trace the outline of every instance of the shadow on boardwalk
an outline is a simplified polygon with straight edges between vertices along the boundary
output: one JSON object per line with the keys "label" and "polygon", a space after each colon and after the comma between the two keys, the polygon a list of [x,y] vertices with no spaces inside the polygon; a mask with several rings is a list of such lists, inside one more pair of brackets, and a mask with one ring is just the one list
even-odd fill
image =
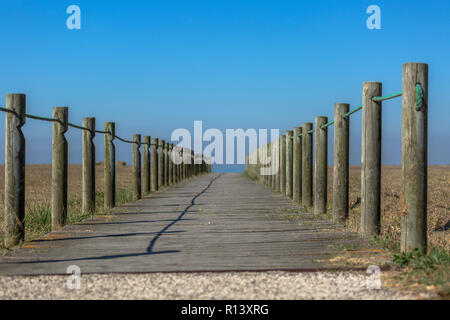
{"label": "shadow on boardwalk", "polygon": [[[305,221],[290,222],[282,217],[280,210],[299,210],[290,200],[238,174],[211,174],[198,177],[176,187],[167,189],[121,208],[124,212],[113,216],[113,221],[90,221],[67,227],[60,231],[28,244],[24,248],[0,258],[0,274],[63,274],[69,265],[77,264],[83,273],[190,271],[257,270],[305,270],[343,267],[323,263],[345,246],[365,245],[365,241],[353,233],[333,226],[328,220],[313,220],[305,215]],[[152,218],[141,219],[144,215]]]}

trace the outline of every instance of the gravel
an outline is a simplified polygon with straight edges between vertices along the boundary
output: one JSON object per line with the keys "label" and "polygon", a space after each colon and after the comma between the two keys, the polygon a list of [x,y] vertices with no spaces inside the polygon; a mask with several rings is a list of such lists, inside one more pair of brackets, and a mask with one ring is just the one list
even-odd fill
{"label": "gravel", "polygon": [[345,299],[371,300],[386,299],[415,299],[428,297],[412,297],[390,289],[382,288],[376,289],[377,282],[364,273],[352,272],[309,272],[303,273],[281,272],[226,272],[224,273],[159,273],[137,274],[93,274],[81,275],[80,282],[80,289],[70,290],[67,285],[70,276],[28,276],[0,277],[0,299],[4,300],[29,299],[48,299],[52,300],[91,299],[110,300],[110,299],[191,300],[260,300]]}

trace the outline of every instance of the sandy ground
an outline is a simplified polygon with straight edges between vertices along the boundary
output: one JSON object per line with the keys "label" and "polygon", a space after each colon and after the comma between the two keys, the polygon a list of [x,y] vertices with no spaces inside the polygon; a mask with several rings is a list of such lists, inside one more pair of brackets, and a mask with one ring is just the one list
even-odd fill
{"label": "sandy ground", "polygon": [[55,299],[59,300],[82,299],[95,299],[108,300],[113,299],[186,300],[301,300],[305,299],[336,300],[344,299],[373,300],[421,299],[432,298],[432,296],[424,295],[412,297],[394,290],[385,288],[378,289],[379,282],[376,275],[371,276],[364,273],[346,272],[312,272],[300,273],[278,272],[244,272],[240,273],[229,272],[225,273],[171,273],[82,275],[79,279],[80,289],[76,289],[77,282],[70,276],[7,277],[0,277],[0,300],[31,299]]}

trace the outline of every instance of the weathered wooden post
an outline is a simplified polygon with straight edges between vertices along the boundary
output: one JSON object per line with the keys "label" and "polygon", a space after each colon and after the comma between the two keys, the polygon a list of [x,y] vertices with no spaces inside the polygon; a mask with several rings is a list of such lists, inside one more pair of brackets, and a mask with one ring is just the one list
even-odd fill
{"label": "weathered wooden post", "polygon": [[296,202],[301,202],[301,190],[302,182],[301,184],[302,174],[302,140],[300,135],[302,134],[302,127],[296,127],[294,128],[293,151],[293,200]]}
{"label": "weathered wooden post", "polygon": [[261,147],[256,150],[258,158],[258,162],[257,175],[259,179],[259,183],[260,181],[262,184],[263,177],[261,173],[262,164],[263,158],[263,154],[262,147]]}
{"label": "weathered wooden post", "polygon": [[189,150],[189,155],[188,153],[189,163],[188,170],[189,178],[191,178],[193,174],[193,152],[190,148]]}
{"label": "weathered wooden post", "polygon": [[90,214],[94,213],[96,209],[95,204],[95,146],[93,140],[95,136],[95,118],[83,118],[82,123],[83,127],[90,130],[83,130],[82,135],[82,210],[84,214]]}
{"label": "weathered wooden post", "polygon": [[271,186],[272,190],[275,190],[275,186],[277,165],[277,161],[276,157],[277,155],[277,151],[275,147],[275,143],[276,142],[272,141],[270,143],[270,166],[271,170],[270,181],[270,188]]}
{"label": "weathered wooden post", "polygon": [[280,191],[282,194],[286,194],[286,135],[282,135],[280,143],[281,143],[280,162]]}
{"label": "weathered wooden post", "polygon": [[286,130],[286,196],[290,198],[291,199],[293,199],[293,136],[294,132],[292,130],[288,130],[287,132]]}
{"label": "weathered wooden post", "polygon": [[133,154],[132,158],[133,170],[133,186],[134,200],[138,200],[141,199],[142,194],[141,189],[141,155],[140,151],[141,139],[141,135],[139,134],[134,134],[133,137]]}
{"label": "weathered wooden post", "polygon": [[180,150],[181,163],[180,164],[180,181],[184,181],[185,179],[186,169],[185,171],[186,166],[185,161],[185,148],[183,147],[181,147]]}
{"label": "weathered wooden post", "polygon": [[362,132],[362,151],[361,192],[361,233],[366,234],[379,234],[380,230],[380,202],[381,180],[381,169],[382,107],[381,101],[373,101],[373,97],[377,97],[382,95],[382,84],[378,82],[365,82],[363,86]]}
{"label": "weathered wooden post", "polygon": [[195,153],[192,149],[191,151],[191,176],[192,178],[195,174]]}
{"label": "weathered wooden post", "polygon": [[178,182],[178,167],[176,161],[176,157],[177,150],[176,145],[172,144],[171,159],[173,166],[173,184],[177,184]]}
{"label": "weathered wooden post", "polygon": [[174,182],[173,168],[174,169],[172,158],[173,144],[169,143],[168,150],[168,160],[169,164],[168,173],[168,184],[173,186]]}
{"label": "weathered wooden post", "polygon": [[113,141],[115,137],[115,122],[106,122],[104,125],[104,131],[109,133],[104,135],[104,202],[105,208],[110,209],[115,207],[115,147]]}
{"label": "weathered wooden post", "polygon": [[189,149],[185,148],[183,150],[183,156],[184,176],[184,180],[188,179],[188,150]]}
{"label": "weathered wooden post", "polygon": [[281,137],[279,137],[276,141],[276,154],[278,162],[278,168],[275,179],[275,190],[276,192],[280,192],[281,190],[281,183],[280,185],[281,178],[280,180],[281,174]]}
{"label": "weathered wooden post", "polygon": [[264,145],[259,149],[260,151],[260,169],[259,173],[261,177],[261,182],[265,185],[266,176],[264,174],[264,169],[266,161],[266,157],[267,153],[266,145]]}
{"label": "weathered wooden post", "polygon": [[349,182],[349,135],[350,119],[349,117],[343,118],[343,115],[349,112],[349,104],[341,103],[335,104],[334,119],[334,157],[333,180],[333,221],[339,223],[344,223],[348,217]]}
{"label": "weathered wooden post", "polygon": [[164,149],[165,141],[163,140],[159,140],[158,151],[158,188],[160,188],[164,186]]}
{"label": "weathered wooden post", "polygon": [[67,217],[67,186],[68,164],[68,149],[67,142],[65,135],[68,129],[68,107],[53,107],[53,118],[58,120],[53,123],[52,148],[52,182],[51,201],[52,231],[58,230],[65,225]]}
{"label": "weathered wooden post", "polygon": [[271,162],[270,160],[272,155],[271,156],[271,151],[270,144],[266,144],[266,160],[265,164],[266,168],[266,171],[269,171],[269,172],[265,174],[267,175],[265,176],[266,180],[266,186],[271,187],[271,175],[269,174],[267,174],[271,172],[268,170],[270,170]]}
{"label": "weathered wooden post", "polygon": [[175,183],[177,183],[177,184],[181,181],[180,176],[180,152],[179,147],[175,146],[174,145],[173,154],[173,160],[175,160],[175,174],[174,179],[175,177]]}
{"label": "weathered wooden post", "polygon": [[143,159],[142,157],[143,164],[142,168],[143,174],[143,194],[146,195],[150,193],[151,189],[151,182],[150,162],[151,164],[150,157],[150,153],[151,137],[149,136],[143,136]]}
{"label": "weathered wooden post", "polygon": [[323,214],[327,212],[327,186],[328,152],[328,127],[321,128],[328,123],[328,117],[315,117],[315,124],[316,129],[315,134],[315,153],[314,184],[314,214]]}
{"label": "weathered wooden post", "polygon": [[404,252],[420,248],[425,251],[427,250],[427,184],[428,148],[427,144],[428,134],[428,64],[416,63],[407,63],[403,65],[403,76],[402,85],[403,89],[402,106],[402,190],[401,201],[402,205],[401,220],[401,251]]}
{"label": "weathered wooden post", "polygon": [[164,184],[165,186],[169,186],[169,143],[167,142],[165,142],[164,147]]}
{"label": "weathered wooden post", "polygon": [[4,196],[5,206],[5,235],[4,244],[6,248],[10,248],[18,244],[24,240],[25,234],[25,139],[22,131],[22,127],[26,121],[25,115],[26,111],[26,94],[7,94],[6,99],[6,109],[12,110],[14,113],[6,113],[5,151],[5,192]]}
{"label": "weathered wooden post", "polygon": [[157,149],[159,144],[159,140],[158,138],[154,138],[153,137],[151,147],[152,145],[151,160],[151,192],[155,192],[159,189],[158,184],[158,171],[159,173],[158,166],[159,158]]}
{"label": "weathered wooden post", "polygon": [[313,127],[313,123],[303,123],[302,126],[302,205],[309,209],[312,205],[312,191],[313,187],[312,182],[313,152],[313,138],[311,131]]}
{"label": "weathered wooden post", "polygon": [[189,154],[190,158],[189,156],[190,161],[189,170],[189,177],[192,178],[193,174],[193,164],[194,164],[193,162],[194,154],[193,150],[190,150],[190,156]]}

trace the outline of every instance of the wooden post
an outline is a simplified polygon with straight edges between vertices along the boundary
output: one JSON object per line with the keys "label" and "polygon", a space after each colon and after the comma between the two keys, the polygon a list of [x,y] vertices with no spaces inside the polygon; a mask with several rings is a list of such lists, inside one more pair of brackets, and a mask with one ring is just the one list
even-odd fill
{"label": "wooden post", "polygon": [[292,130],[288,130],[286,133],[286,196],[290,198],[291,199],[293,199],[293,136],[294,132]]}
{"label": "wooden post", "polygon": [[164,147],[164,184],[165,186],[169,186],[169,153],[168,151],[169,147],[169,143],[167,142],[165,142]]}
{"label": "wooden post", "polygon": [[82,122],[82,126],[89,129],[91,131],[83,130],[82,135],[82,210],[84,214],[92,214],[96,211],[95,200],[95,146],[93,141],[95,134],[95,118],[83,118]]}
{"label": "wooden post", "polygon": [[349,112],[349,104],[337,103],[335,104],[334,119],[334,157],[333,180],[333,221],[337,223],[345,223],[348,217],[349,182],[349,137],[350,117],[342,118],[343,115]]}
{"label": "wooden post", "polygon": [[381,180],[381,169],[382,107],[382,103],[373,101],[372,98],[382,95],[382,84],[378,82],[364,82],[363,87],[362,131],[362,153],[361,192],[361,233],[366,234],[379,234],[380,230],[380,202]]}
{"label": "wooden post", "polygon": [[181,163],[180,164],[180,181],[186,180],[185,179],[185,148],[183,147],[181,147],[180,150]]}
{"label": "wooden post", "polygon": [[259,178],[259,182],[262,182],[261,167],[262,167],[261,163],[262,161],[262,157],[263,155],[260,147],[256,150],[257,154],[258,163],[257,170],[257,177]]}
{"label": "wooden post", "polygon": [[68,147],[65,135],[68,129],[68,107],[53,107],[53,118],[60,120],[53,122],[52,151],[52,176],[51,207],[52,227],[52,231],[58,230],[65,225],[67,217],[67,186],[68,164]]}
{"label": "wooden post", "polygon": [[278,168],[275,179],[275,190],[276,192],[280,192],[281,190],[280,185],[281,167],[281,137],[279,137],[276,141],[276,154],[278,162]]}
{"label": "wooden post", "polygon": [[282,194],[286,194],[286,135],[282,135],[280,143],[281,143],[280,162],[280,191]]}
{"label": "wooden post", "polygon": [[301,181],[302,177],[302,140],[300,135],[302,134],[302,127],[294,127],[293,154],[293,200],[298,203],[301,202],[301,189],[302,185]]}
{"label": "wooden post", "polygon": [[110,209],[115,207],[115,147],[113,141],[115,137],[115,122],[106,122],[104,125],[104,131],[109,132],[109,133],[104,135],[104,202],[105,208]]}
{"label": "wooden post", "polygon": [[193,177],[194,173],[194,152],[195,151],[191,150],[191,154],[190,158],[191,162],[190,167],[190,177]]}
{"label": "wooden post", "polygon": [[163,140],[159,140],[158,151],[158,186],[160,190],[164,185],[164,149],[165,141]]}
{"label": "wooden post", "polygon": [[6,99],[6,108],[16,113],[6,113],[5,151],[5,192],[4,196],[5,204],[5,235],[4,244],[6,248],[10,248],[21,243],[24,239],[25,235],[25,138],[22,132],[22,127],[26,121],[25,115],[26,111],[26,94],[7,94]]}
{"label": "wooden post", "polygon": [[279,165],[278,160],[278,150],[276,146],[276,142],[272,140],[271,145],[271,161],[272,167],[271,184],[272,190],[276,191],[276,180],[277,170]]}
{"label": "wooden post", "polygon": [[159,144],[159,139],[157,138],[153,138],[152,141],[152,148],[151,159],[152,157],[151,166],[151,190],[152,192],[156,192],[159,188],[158,183],[158,172],[159,172],[158,168],[159,160],[158,153],[157,149]]}
{"label": "wooden post", "polygon": [[179,147],[175,146],[174,147],[173,152],[173,156],[176,161],[175,164],[175,183],[177,184],[181,181],[180,176],[180,169],[179,158],[180,152]]}
{"label": "wooden post", "polygon": [[321,128],[329,122],[327,117],[315,117],[315,153],[314,184],[314,214],[323,214],[327,212],[327,186],[328,152],[328,128]]}
{"label": "wooden post", "polygon": [[132,158],[133,168],[133,186],[134,200],[140,200],[142,195],[141,190],[141,155],[140,151],[141,139],[141,135],[139,134],[134,134],[133,137],[133,154]]}
{"label": "wooden post", "polygon": [[187,159],[188,163],[187,170],[187,178],[189,179],[191,176],[191,157],[192,153],[190,149],[188,149],[187,154]]}
{"label": "wooden post", "polygon": [[420,63],[407,63],[403,65],[403,77],[402,84],[403,88],[402,107],[402,190],[401,201],[402,205],[401,220],[401,251],[404,252],[419,248],[425,251],[427,250],[427,182],[428,148],[427,144],[428,136],[428,65]]}
{"label": "wooden post", "polygon": [[170,143],[169,142],[168,149],[168,164],[169,162],[168,169],[168,183],[169,185],[173,185],[174,182],[173,177],[173,166],[172,155],[173,145]]}
{"label": "wooden post", "polygon": [[151,182],[150,184],[151,179],[150,164],[151,163],[150,158],[150,153],[151,137],[149,136],[144,136],[143,139],[143,159],[142,157],[143,165],[142,167],[143,171],[143,195],[146,195],[150,193],[151,189]]}
{"label": "wooden post", "polygon": [[[266,156],[266,165],[265,165],[267,169],[265,170],[270,170],[271,163],[270,160],[272,157],[272,149],[270,149],[270,143],[269,143],[265,145],[267,150]],[[266,174],[266,186],[271,187],[272,185],[272,175],[268,174]]]}
{"label": "wooden post", "polygon": [[313,127],[313,123],[303,123],[302,126],[302,189],[302,205],[307,208],[310,208],[312,205],[312,187],[313,189],[312,180],[313,153],[313,138],[312,133],[308,133]]}

